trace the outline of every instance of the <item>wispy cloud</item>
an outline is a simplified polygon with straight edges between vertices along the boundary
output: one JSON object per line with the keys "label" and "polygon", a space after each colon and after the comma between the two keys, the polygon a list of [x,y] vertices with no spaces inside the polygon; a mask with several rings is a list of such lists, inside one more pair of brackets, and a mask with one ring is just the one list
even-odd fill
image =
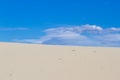
{"label": "wispy cloud", "polygon": [[120,28],[114,28],[116,27],[108,28],[103,28],[100,26],[94,25],[90,25],[89,24],[85,25],[78,26],[64,27],[54,28],[46,29],[44,32],[47,34],[41,37],[39,38],[41,39],[32,39],[18,40],[16,41],[23,42],[33,43],[48,44],[63,45],[71,45],[86,46],[114,46],[118,47],[119,46],[120,48]]}
{"label": "wispy cloud", "polygon": [[18,28],[0,28],[0,31],[13,31],[20,30],[18,31],[23,30],[28,30],[28,28],[16,27]]}

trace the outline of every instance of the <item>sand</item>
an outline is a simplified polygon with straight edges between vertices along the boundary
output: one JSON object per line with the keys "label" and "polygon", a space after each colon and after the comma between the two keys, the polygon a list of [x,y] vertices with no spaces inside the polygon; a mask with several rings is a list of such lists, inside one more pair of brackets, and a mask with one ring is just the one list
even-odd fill
{"label": "sand", "polygon": [[0,43],[0,80],[120,80],[120,48],[93,47],[88,47],[70,46],[61,46],[49,45],[29,44],[9,43]]}

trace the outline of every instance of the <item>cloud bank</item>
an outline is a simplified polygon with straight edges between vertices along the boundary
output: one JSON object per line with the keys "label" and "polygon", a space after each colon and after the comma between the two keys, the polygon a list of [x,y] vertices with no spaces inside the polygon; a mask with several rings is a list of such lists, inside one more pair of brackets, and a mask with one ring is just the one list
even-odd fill
{"label": "cloud bank", "polygon": [[102,28],[101,26],[93,25],[85,24],[87,25],[75,26],[66,27],[52,28],[44,30],[44,31],[46,34],[38,39],[32,39],[18,40],[16,41],[31,43],[47,44],[56,45],[66,45],[81,46],[103,46],[116,47],[120,47],[120,28],[110,27],[112,28]]}

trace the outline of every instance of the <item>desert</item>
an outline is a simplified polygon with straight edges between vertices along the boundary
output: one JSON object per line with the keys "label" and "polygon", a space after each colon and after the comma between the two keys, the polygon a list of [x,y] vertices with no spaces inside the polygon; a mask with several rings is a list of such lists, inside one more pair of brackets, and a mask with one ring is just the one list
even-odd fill
{"label": "desert", "polygon": [[118,47],[91,47],[73,46],[66,46],[52,45],[32,44],[15,43],[1,42],[0,45],[0,80],[120,80],[120,48]]}

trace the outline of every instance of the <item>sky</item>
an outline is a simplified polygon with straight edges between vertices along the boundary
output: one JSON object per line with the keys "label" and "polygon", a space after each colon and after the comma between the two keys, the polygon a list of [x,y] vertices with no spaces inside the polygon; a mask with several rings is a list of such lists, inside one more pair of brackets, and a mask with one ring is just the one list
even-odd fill
{"label": "sky", "polygon": [[41,44],[62,45],[66,45],[85,46],[101,46],[116,47],[120,47],[120,1],[118,0],[0,0],[0,42],[11,42],[30,43]]}

